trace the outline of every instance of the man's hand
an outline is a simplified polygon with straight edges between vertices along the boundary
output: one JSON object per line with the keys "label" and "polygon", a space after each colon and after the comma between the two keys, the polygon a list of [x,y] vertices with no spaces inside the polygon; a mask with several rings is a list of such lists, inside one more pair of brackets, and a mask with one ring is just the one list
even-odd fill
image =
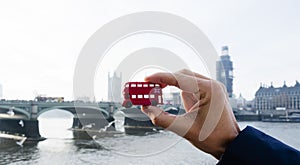
{"label": "man's hand", "polygon": [[176,116],[167,113],[158,107],[150,106],[143,106],[142,111],[147,114],[155,125],[160,126],[174,132],[190,141],[195,146],[205,152],[209,153],[219,160],[227,146],[238,134],[240,130],[228,101],[227,93],[224,85],[214,80],[212,80],[202,75],[186,70],[182,70],[173,74],[169,73],[157,73],[145,78],[145,81],[161,84],[163,88],[169,85],[178,87],[182,90],[181,94],[186,114]]}

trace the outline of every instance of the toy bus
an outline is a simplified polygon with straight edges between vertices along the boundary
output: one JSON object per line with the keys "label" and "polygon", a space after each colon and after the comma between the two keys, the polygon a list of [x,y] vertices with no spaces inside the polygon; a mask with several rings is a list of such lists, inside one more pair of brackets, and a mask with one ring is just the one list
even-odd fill
{"label": "toy bus", "polygon": [[159,104],[163,104],[162,94],[162,90],[160,84],[153,83],[147,82],[128,82],[126,83],[125,83],[123,92],[124,100],[122,104],[123,107],[129,108],[133,105],[151,105],[155,106]]}

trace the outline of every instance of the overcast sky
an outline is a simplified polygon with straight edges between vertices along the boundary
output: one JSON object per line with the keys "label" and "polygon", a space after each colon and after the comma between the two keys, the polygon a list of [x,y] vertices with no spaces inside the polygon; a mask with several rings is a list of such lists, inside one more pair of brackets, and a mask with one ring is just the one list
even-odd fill
{"label": "overcast sky", "polygon": [[[290,86],[294,85],[296,80],[300,80],[300,57],[299,53],[300,33],[300,2],[295,0],[242,0],[215,1],[189,0],[176,1],[172,0],[137,0],[101,1],[95,0],[85,1],[71,0],[67,1],[53,0],[45,2],[29,0],[23,1],[9,0],[11,1],[0,1],[0,82],[3,86],[3,96],[7,99],[33,99],[36,93],[52,96],[63,96],[72,101],[73,93],[72,85],[74,70],[77,58],[81,49],[91,35],[104,24],[114,19],[127,14],[143,11],[160,11],[167,12],[181,16],[197,25],[208,37],[219,53],[222,45],[228,45],[234,68],[234,82],[233,87],[235,95],[241,93],[248,99],[252,99],[261,82],[268,85],[272,82],[274,86],[282,86],[284,81]],[[97,92],[97,100],[106,99],[107,92]]]}

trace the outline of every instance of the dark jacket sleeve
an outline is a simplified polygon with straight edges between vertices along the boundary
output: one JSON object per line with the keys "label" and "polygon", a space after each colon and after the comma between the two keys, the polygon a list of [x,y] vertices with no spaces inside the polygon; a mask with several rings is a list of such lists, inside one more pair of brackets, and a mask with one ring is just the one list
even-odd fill
{"label": "dark jacket sleeve", "polygon": [[300,152],[297,150],[258,130],[249,126],[242,130],[235,140],[230,143],[225,152],[218,163],[218,165],[226,165],[239,164],[244,165],[248,164],[255,165],[265,164],[280,165],[300,165]]}

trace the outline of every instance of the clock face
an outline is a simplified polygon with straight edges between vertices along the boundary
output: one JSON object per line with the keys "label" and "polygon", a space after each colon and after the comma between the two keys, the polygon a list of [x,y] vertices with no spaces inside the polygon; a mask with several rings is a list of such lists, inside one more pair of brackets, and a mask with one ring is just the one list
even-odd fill
{"label": "clock face", "polygon": [[228,50],[222,50],[222,55],[228,55]]}

